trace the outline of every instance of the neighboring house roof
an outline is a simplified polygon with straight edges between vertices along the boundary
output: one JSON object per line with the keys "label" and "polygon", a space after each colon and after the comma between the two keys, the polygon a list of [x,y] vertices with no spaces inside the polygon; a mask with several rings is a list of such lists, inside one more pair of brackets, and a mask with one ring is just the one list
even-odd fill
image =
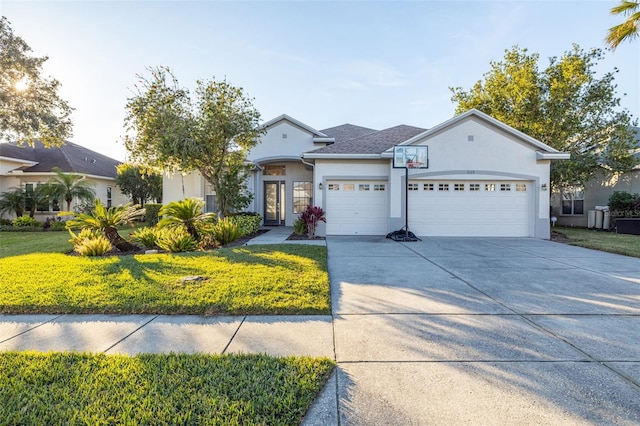
{"label": "neighboring house roof", "polygon": [[18,147],[15,143],[0,143],[0,157],[27,161],[37,163],[33,166],[20,168],[25,173],[42,173],[51,172],[54,167],[59,167],[64,173],[75,173],[114,178],[116,177],[116,168],[121,162],[71,142],[67,142],[59,147],[46,148],[40,141],[36,141],[33,147],[27,145]]}
{"label": "neighboring house roof", "polygon": [[329,154],[364,155],[371,155],[375,154],[379,155],[388,149],[424,132],[427,129],[404,125],[400,125],[379,131],[375,131],[356,138],[333,144],[304,154],[304,157],[312,158],[318,155],[323,156]]}
{"label": "neighboring house roof", "polygon": [[329,128],[321,130],[321,132],[329,136],[334,138],[336,143],[339,143],[369,134],[376,132],[377,130],[355,125],[349,124],[348,123],[342,125]]}

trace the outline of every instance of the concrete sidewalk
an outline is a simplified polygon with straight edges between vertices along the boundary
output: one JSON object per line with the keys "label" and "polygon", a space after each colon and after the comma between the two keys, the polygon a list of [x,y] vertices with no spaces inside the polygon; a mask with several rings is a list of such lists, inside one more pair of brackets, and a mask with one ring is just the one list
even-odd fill
{"label": "concrete sidewalk", "polygon": [[326,240],[286,240],[293,232],[293,227],[285,226],[274,226],[272,227],[265,227],[261,229],[268,231],[248,241],[245,245],[266,244],[283,244],[281,243],[294,244],[319,245],[326,246]]}
{"label": "concrete sidewalk", "polygon": [[332,316],[187,316],[139,315],[1,315],[0,320],[0,351],[13,350],[103,352],[109,354],[166,353],[170,352],[223,354],[228,353],[267,353],[275,356],[302,355],[334,358]]}

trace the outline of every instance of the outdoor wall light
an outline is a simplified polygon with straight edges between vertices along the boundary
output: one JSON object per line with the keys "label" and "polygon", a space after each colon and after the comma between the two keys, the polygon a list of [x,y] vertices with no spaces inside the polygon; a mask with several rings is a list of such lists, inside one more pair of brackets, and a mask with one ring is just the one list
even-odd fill
{"label": "outdoor wall light", "polygon": [[318,186],[320,191],[321,190],[323,189],[323,184],[321,181]]}
{"label": "outdoor wall light", "polygon": [[542,191],[547,191],[548,186],[547,185],[546,183],[543,183],[541,186]]}

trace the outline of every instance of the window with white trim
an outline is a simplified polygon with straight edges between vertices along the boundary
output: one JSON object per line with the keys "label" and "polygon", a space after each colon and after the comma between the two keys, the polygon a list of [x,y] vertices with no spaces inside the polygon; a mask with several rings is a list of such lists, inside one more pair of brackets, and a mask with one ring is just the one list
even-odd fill
{"label": "window with white trim", "polygon": [[503,183],[501,184],[500,185],[500,190],[503,191],[511,191],[511,184],[507,184]]}
{"label": "window with white trim", "polygon": [[516,191],[519,192],[526,192],[527,190],[527,185],[524,183],[516,183]]}
{"label": "window with white trim", "polygon": [[374,184],[374,191],[385,191],[385,184]]}
{"label": "window with white trim", "polygon": [[406,188],[410,191],[418,191],[419,187],[419,184],[415,183],[410,183],[409,185],[408,183],[408,188]]}
{"label": "window with white trim", "polygon": [[370,184],[359,184],[358,188],[360,192],[361,191],[369,191],[370,189]]}
{"label": "window with white trim", "polygon": [[480,191],[480,184],[476,183],[473,183],[469,184],[469,191]]}
{"label": "window with white trim", "polygon": [[263,173],[261,173],[265,176],[285,176],[286,174],[286,166],[284,165],[265,165],[263,169]]}
{"label": "window with white trim", "polygon": [[426,191],[434,191],[434,184],[432,183],[426,183],[424,184],[423,185],[423,190]]}
{"label": "window with white trim", "polygon": [[339,184],[331,183],[333,184],[328,184],[328,190],[331,191],[338,191],[340,190],[340,186]]}
{"label": "window with white trim", "polygon": [[485,191],[491,192],[495,191],[495,184],[485,184]]}
{"label": "window with white trim", "polygon": [[449,184],[447,183],[440,183],[438,186],[438,190],[441,191],[449,191]]}
{"label": "window with white trim", "polygon": [[580,186],[575,186],[570,188],[569,188],[562,191],[562,215],[584,215],[584,188]]}
{"label": "window with white trim", "polygon": [[464,191],[465,189],[465,184],[463,183],[457,183],[455,184],[454,185],[454,191]]}

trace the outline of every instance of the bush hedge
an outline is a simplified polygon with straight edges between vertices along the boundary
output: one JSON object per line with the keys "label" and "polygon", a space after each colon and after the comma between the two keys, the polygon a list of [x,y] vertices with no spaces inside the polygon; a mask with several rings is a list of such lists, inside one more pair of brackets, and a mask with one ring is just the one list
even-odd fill
{"label": "bush hedge", "polygon": [[144,207],[146,211],[145,214],[145,220],[150,226],[154,226],[158,223],[159,219],[159,212],[163,205],[159,204],[147,203]]}
{"label": "bush hedge", "polygon": [[253,212],[242,212],[238,213],[234,213],[227,216],[233,223],[237,224],[240,230],[240,236],[250,235],[258,232],[262,218],[260,214]]}

